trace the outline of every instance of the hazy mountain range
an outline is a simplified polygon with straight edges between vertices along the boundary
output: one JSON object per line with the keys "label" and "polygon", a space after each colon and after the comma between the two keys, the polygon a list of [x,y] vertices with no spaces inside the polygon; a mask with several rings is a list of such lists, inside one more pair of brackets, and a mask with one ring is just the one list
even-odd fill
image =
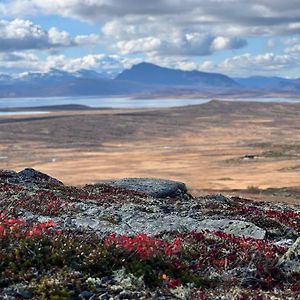
{"label": "hazy mountain range", "polygon": [[0,97],[23,97],[46,96],[75,96],[92,95],[107,96],[126,95],[159,93],[168,94],[174,94],[178,90],[183,90],[197,92],[207,92],[212,93],[222,91],[236,93],[244,91],[279,92],[287,92],[296,93],[300,92],[300,79],[289,79],[277,77],[263,77],[259,76],[244,78],[231,78],[223,74],[202,72],[198,71],[185,71],[165,68],[149,63],[141,63],[121,73],[114,78],[110,78],[105,72],[101,73],[89,70],[82,70],[72,73],[54,69],[46,73],[26,73],[15,76],[3,75],[0,74]]}

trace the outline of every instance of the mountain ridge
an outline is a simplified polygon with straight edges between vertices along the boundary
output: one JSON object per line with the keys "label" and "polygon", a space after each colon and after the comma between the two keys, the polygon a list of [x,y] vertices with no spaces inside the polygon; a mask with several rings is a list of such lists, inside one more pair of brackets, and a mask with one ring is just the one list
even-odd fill
{"label": "mountain ridge", "polygon": [[288,79],[280,77],[253,76],[244,78],[240,77],[232,78],[226,75],[219,73],[212,73],[197,71],[187,71],[162,67],[154,64],[143,62],[125,70],[113,78],[104,72],[100,73],[92,70],[83,69],[75,72],[68,72],[63,70],[53,69],[46,73],[38,72],[29,72],[20,74],[16,76],[4,74],[0,74],[0,97],[21,97],[70,96],[119,96],[148,95],[153,93],[160,94],[160,93],[173,95],[182,89],[193,92],[216,93],[224,91],[234,94],[244,91],[257,92],[300,92],[300,79]]}
{"label": "mountain ridge", "polygon": [[196,71],[185,71],[177,69],[165,68],[154,64],[146,63],[139,63],[141,64],[134,65],[131,69],[125,70],[115,78],[121,80],[126,80],[154,85],[161,85],[192,86],[211,86],[216,85],[224,87],[237,87],[238,85],[234,80],[227,76],[222,74],[216,73],[211,73]]}

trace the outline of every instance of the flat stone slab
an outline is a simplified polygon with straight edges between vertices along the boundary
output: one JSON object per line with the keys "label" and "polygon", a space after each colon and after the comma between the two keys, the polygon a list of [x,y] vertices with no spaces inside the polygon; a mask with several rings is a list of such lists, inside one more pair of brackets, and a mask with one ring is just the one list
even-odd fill
{"label": "flat stone slab", "polygon": [[172,197],[187,192],[186,186],[184,183],[170,180],[150,178],[125,178],[125,179],[103,182],[107,185],[114,187],[123,188],[134,191],[142,193],[155,198],[163,198]]}
{"label": "flat stone slab", "polygon": [[255,239],[264,239],[266,235],[266,231],[252,223],[238,220],[222,219],[206,219],[199,222],[197,228],[198,231],[205,230],[216,231],[220,231],[242,237],[247,237]]}
{"label": "flat stone slab", "polygon": [[[70,224],[77,228],[89,229],[104,235],[111,233],[116,233],[122,235],[133,235],[141,233],[152,235],[175,232],[180,233],[197,232],[201,232],[205,230],[214,231],[220,231],[229,234],[256,239],[265,239],[266,231],[252,223],[236,220],[222,219],[218,220],[212,219],[198,220],[188,216],[181,216],[177,214],[167,214],[160,212],[156,212],[148,213],[143,211],[139,211],[124,204],[123,207],[116,208],[113,216],[108,209],[103,209],[95,208],[95,210],[87,210],[73,218]],[[58,224],[64,223],[58,218],[53,220]]]}

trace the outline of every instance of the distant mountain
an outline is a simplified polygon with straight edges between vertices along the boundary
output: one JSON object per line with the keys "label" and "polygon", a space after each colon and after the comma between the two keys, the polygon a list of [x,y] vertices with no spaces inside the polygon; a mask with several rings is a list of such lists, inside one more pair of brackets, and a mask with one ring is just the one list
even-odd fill
{"label": "distant mountain", "polygon": [[12,77],[8,75],[4,74],[0,74],[0,83],[3,83],[1,84],[5,83],[9,83],[12,79]]}
{"label": "distant mountain", "polygon": [[77,96],[89,96],[98,95],[103,96],[124,95],[147,92],[154,90],[142,84],[118,80],[107,79],[104,74],[99,73],[87,70],[83,70],[73,73],[72,73],[54,69],[47,73],[31,72],[19,74],[18,76],[12,77],[3,77],[3,80],[0,79],[0,97],[24,97]]}
{"label": "distant mountain", "polygon": [[229,77],[225,75],[216,73],[209,73],[197,71],[185,71],[161,67],[153,64],[147,63],[139,63],[141,64],[134,65],[131,69],[123,71],[116,79],[142,83],[144,84],[164,86],[176,86],[180,87],[187,86],[192,86],[196,88],[211,87],[217,87],[228,88],[237,87],[240,85]]}
{"label": "distant mountain", "polygon": [[234,80],[240,84],[242,86],[253,89],[261,89],[271,91],[300,91],[300,79],[290,79],[279,77],[275,77],[255,76],[251,76],[253,77],[243,78],[234,78]]}
{"label": "distant mountain", "polygon": [[55,69],[51,69],[50,71],[46,73],[34,72],[30,72],[22,73],[18,76],[14,78],[14,82],[20,84],[27,84],[40,86],[47,85],[52,85],[55,83],[59,83],[68,82],[74,80],[76,77],[71,73],[64,71]]}
{"label": "distant mountain", "polygon": [[76,72],[72,73],[76,78],[93,79],[110,79],[110,77],[107,73],[103,72],[100,73],[92,70],[89,70],[83,69]]}
{"label": "distant mountain", "polygon": [[111,78],[112,74],[108,74],[104,72],[99,73],[91,70],[81,70],[72,73],[61,70],[53,69],[46,73],[36,72],[28,72],[13,76],[0,74],[0,97],[34,97],[67,96],[112,96],[147,95],[152,94],[169,96],[168,95],[190,94],[197,95],[206,93],[211,95],[224,92],[228,94],[238,94],[242,92],[258,94],[263,94],[273,92],[295,93],[299,94],[300,90],[300,79],[288,79],[277,77],[269,77],[257,76],[246,78],[231,78],[223,74],[202,72],[198,71],[185,71],[161,67],[150,63],[142,63],[132,67],[131,69],[125,70],[114,78]]}

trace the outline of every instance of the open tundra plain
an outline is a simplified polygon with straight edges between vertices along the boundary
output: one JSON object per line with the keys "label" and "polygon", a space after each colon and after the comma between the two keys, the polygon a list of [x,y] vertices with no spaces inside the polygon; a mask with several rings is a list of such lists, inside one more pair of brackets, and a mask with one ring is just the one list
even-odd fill
{"label": "open tundra plain", "polygon": [[46,114],[0,117],[0,168],[20,170],[29,166],[37,169],[60,179],[67,184],[80,185],[111,179],[129,177],[157,177],[184,181],[191,189],[202,190],[227,190],[242,189],[255,192],[259,189],[290,187],[299,186],[300,158],[300,104],[291,104],[214,101],[206,104],[179,108],[134,110],[86,109],[55,109],[47,108],[50,113]]}

